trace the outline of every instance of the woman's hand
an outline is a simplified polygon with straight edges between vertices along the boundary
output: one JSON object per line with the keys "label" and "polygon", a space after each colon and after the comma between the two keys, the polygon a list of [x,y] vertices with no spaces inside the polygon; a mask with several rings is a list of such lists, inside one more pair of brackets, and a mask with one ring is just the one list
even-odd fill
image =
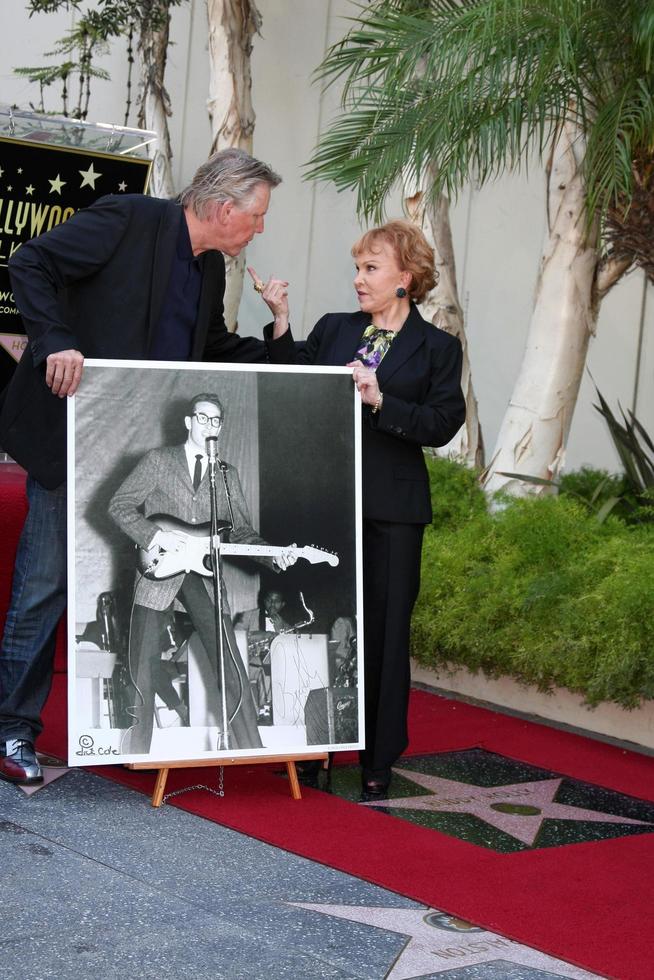
{"label": "woman's hand", "polygon": [[357,388],[360,393],[362,402],[373,407],[378,404],[381,393],[379,388],[375,371],[366,367],[359,361],[348,362],[347,366],[353,368],[353,379]]}
{"label": "woman's hand", "polygon": [[288,327],[289,310],[288,299],[288,281],[271,278],[265,284],[252,267],[247,267],[248,272],[253,280],[255,291],[259,292],[262,298],[273,314],[274,320],[273,339],[281,336]]}

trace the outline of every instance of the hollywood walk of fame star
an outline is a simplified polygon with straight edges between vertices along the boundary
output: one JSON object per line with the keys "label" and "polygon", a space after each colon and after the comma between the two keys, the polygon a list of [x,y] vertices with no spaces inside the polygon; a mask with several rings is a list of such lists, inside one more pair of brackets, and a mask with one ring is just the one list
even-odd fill
{"label": "hollywood walk of fame star", "polygon": [[80,185],[80,189],[86,186],[88,186],[95,190],[95,183],[102,175],[102,173],[98,173],[94,171],[93,163],[91,163],[86,171],[78,171],[83,179]]}
{"label": "hollywood walk of fame star", "polygon": [[39,784],[28,786],[20,786],[20,788],[26,795],[30,796],[46,787],[63,776],[71,770],[63,764],[53,765],[49,765],[41,760],[43,777],[43,782]]}
{"label": "hollywood walk of fame star", "polygon": [[57,193],[61,196],[61,191],[66,182],[61,180],[60,174],[59,173],[55,179],[48,179],[48,181],[51,185],[50,193]]}
{"label": "hollywood walk of fame star", "polygon": [[613,814],[557,803],[554,798],[563,780],[558,778],[493,786],[481,786],[408,770],[394,769],[397,774],[431,791],[430,795],[367,801],[361,805],[435,812],[462,813],[473,815],[528,845],[533,845],[544,819],[550,819],[650,826],[647,822]]}
{"label": "hollywood walk of fame star", "polygon": [[294,902],[292,906],[375,927],[406,936],[408,941],[386,976],[386,980],[403,980],[500,961],[540,970],[546,970],[557,976],[581,980],[592,977],[590,973],[506,938],[476,927],[455,930],[447,924],[449,917],[435,909],[423,908],[412,909],[303,903]]}

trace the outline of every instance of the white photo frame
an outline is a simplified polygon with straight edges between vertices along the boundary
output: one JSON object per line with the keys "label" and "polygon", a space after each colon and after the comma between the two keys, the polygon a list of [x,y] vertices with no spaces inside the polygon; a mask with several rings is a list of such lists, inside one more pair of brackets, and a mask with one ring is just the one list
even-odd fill
{"label": "white photo frame", "polygon": [[[360,400],[347,368],[165,362],[88,359],[78,393],[68,401],[68,624],[69,764],[75,766],[268,756],[291,757],[305,753],[363,748],[364,723],[362,609]],[[199,392],[216,392],[223,406],[224,422],[220,430],[217,458],[236,468],[253,529],[275,548],[297,544],[301,557],[290,569],[273,575],[269,566],[254,565],[251,555],[222,555],[224,591],[232,618],[249,625],[234,636],[250,685],[240,695],[254,699],[260,745],[241,744],[224,720],[225,707],[217,680],[216,651],[205,651],[190,613],[177,598],[161,637],[161,655],[148,662],[148,678],[156,677],[151,738],[134,739],[136,707],[144,705],[133,676],[144,669],[134,642],[134,597],[160,606],[161,583],[143,585],[136,558],[141,557],[150,580],[163,571],[115,520],[115,494],[143,457],[164,459],[162,448],[184,444],[189,400]],[[271,631],[269,619],[253,619],[261,588],[281,592],[286,625],[281,633]],[[209,581],[210,571],[195,568],[188,574]],[[188,573],[178,570],[167,577],[173,584]]]}

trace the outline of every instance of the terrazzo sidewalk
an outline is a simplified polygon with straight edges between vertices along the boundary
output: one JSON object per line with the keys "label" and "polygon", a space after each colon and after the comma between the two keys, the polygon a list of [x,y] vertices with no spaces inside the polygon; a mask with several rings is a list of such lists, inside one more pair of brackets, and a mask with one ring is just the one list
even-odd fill
{"label": "terrazzo sidewalk", "polygon": [[[3,914],[0,947],[1,980],[180,978],[199,980],[300,980],[304,978],[349,978],[407,980],[411,977],[437,977],[443,980],[543,980],[556,977],[585,978],[596,976],[360,880],[270,846],[168,805],[155,811],[144,796],[83,770],[71,770],[30,796],[0,780],[0,876]],[[224,790],[229,793],[229,772]]]}

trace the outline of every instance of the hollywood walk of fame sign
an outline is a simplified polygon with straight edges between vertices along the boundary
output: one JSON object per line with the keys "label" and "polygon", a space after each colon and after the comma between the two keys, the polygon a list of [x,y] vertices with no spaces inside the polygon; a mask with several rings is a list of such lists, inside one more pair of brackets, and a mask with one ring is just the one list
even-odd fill
{"label": "hollywood walk of fame sign", "polygon": [[[386,976],[386,980],[404,980],[453,971],[463,971],[469,968],[497,965],[499,969],[491,975],[503,975],[502,966],[521,966],[523,970],[520,975],[526,977],[562,977],[582,980],[595,976],[581,969],[435,909],[314,904],[303,903],[290,903],[296,907],[403,935],[407,941]],[[482,976],[481,972],[474,970],[474,976]]]}
{"label": "hollywood walk of fame sign", "polygon": [[140,154],[155,134],[118,127],[106,127],[69,120],[56,120],[33,113],[16,113],[0,109],[0,257],[0,390],[9,381],[26,345],[23,325],[13,297],[8,270],[8,260],[24,242],[48,231],[70,218],[75,212],[107,194],[142,193],[146,190],[152,162]]}

